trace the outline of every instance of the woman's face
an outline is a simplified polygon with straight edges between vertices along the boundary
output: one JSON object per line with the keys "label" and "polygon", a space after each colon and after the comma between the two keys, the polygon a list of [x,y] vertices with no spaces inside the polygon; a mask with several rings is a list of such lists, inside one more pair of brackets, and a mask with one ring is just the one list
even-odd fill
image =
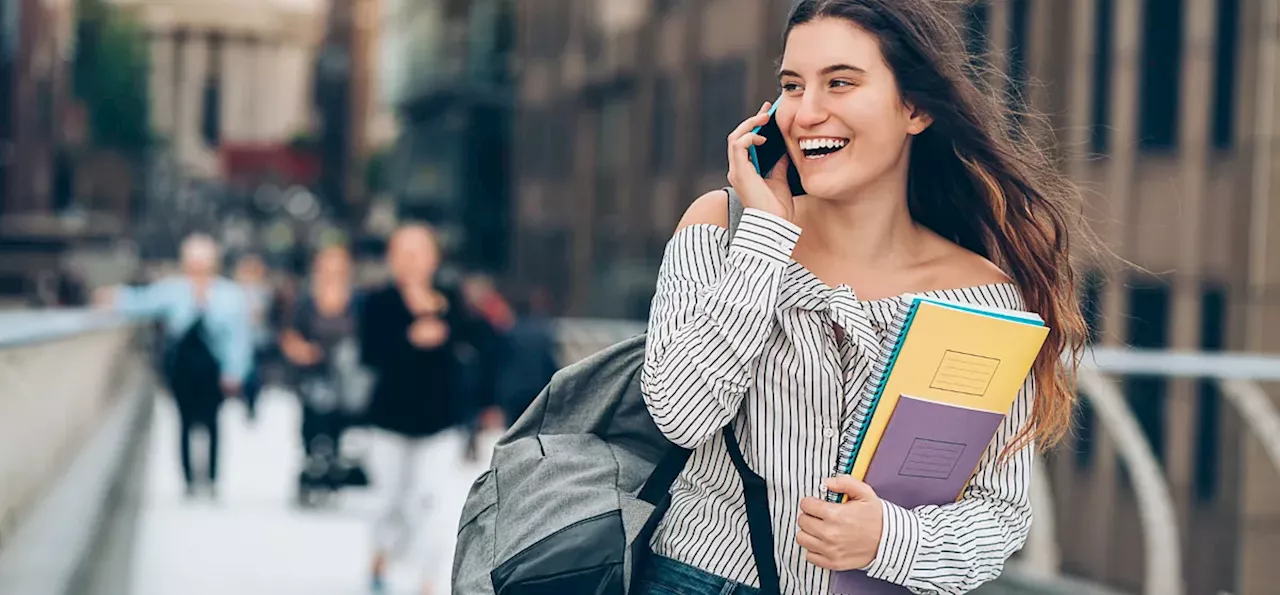
{"label": "woman's face", "polygon": [[317,255],[313,267],[313,276],[318,285],[345,284],[350,283],[350,275],[351,271],[350,258],[344,250],[332,248],[324,251]]}
{"label": "woman's face", "polygon": [[265,265],[261,259],[255,256],[250,256],[242,259],[237,263],[235,277],[239,282],[251,284],[261,282],[266,276],[266,269]]}
{"label": "woman's face", "polygon": [[430,280],[435,274],[440,262],[440,256],[435,237],[431,231],[420,227],[407,227],[396,232],[391,239],[388,252],[389,267],[396,280],[401,283],[418,283]]}
{"label": "woman's face", "polygon": [[849,21],[832,18],[824,18],[794,27],[788,36],[780,71],[780,81],[784,94],[775,114],[787,144],[788,152],[808,194],[821,197],[835,197],[869,187],[889,174],[906,170],[908,139],[928,127],[927,117],[915,115],[902,101],[895,77],[885,61],[876,38]]}

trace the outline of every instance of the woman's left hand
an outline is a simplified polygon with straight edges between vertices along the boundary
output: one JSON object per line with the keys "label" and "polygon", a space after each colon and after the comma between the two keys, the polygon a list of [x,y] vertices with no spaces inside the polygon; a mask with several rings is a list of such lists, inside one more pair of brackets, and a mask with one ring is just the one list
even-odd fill
{"label": "woman's left hand", "polygon": [[827,489],[847,495],[844,503],[831,503],[822,499],[809,497],[802,500],[797,543],[807,551],[806,558],[816,566],[833,571],[842,571],[865,568],[875,560],[881,537],[883,504],[870,486],[847,474],[827,479]]}

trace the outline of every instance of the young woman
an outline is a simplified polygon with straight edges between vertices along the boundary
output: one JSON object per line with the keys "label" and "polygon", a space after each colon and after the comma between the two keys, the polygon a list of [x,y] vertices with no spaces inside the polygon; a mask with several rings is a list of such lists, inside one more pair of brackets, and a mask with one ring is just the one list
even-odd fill
{"label": "young woman", "polygon": [[[702,196],[689,208],[667,248],[657,286],[642,382],[646,401],[660,429],[674,442],[695,451],[672,489],[672,506],[652,539],[655,561],[643,577],[644,593],[756,593],[759,582],[751,548],[742,489],[718,430],[731,423],[749,466],[766,480],[782,593],[826,594],[833,570],[865,569],[871,576],[925,593],[963,593],[999,575],[1004,561],[1024,544],[1032,517],[1028,496],[1034,444],[1051,445],[1067,428],[1073,396],[1063,352],[1078,354],[1084,331],[1068,256],[1068,218],[1079,195],[1026,137],[1014,141],[1005,127],[1013,120],[996,94],[983,93],[967,76],[962,43],[939,3],[926,0],[801,0],[786,26],[779,81],[784,94],[776,114],[789,156],[764,179],[754,171],[747,148],[765,141],[750,131],[768,120],[768,103],[728,136],[729,181],[747,208],[734,239],[727,238],[727,194],[717,191]],[[873,489],[847,476],[831,477],[844,430],[865,402],[870,368],[892,344],[890,322],[908,292],[1039,313],[1052,330],[1031,375],[959,502],[907,510],[879,499]],[[796,168],[807,195],[789,194],[786,168]],[[824,501],[827,489],[850,496],[842,505]]]}
{"label": "young woman", "polygon": [[293,308],[280,340],[281,350],[292,366],[295,384],[303,405],[301,432],[306,460],[298,484],[298,502],[303,505],[311,505],[313,492],[324,493],[340,487],[334,483],[345,470],[341,468],[342,437],[348,426],[354,423],[358,408],[354,404],[368,395],[350,393],[362,390],[352,386],[350,375],[359,374],[357,367],[356,317],[351,256],[344,246],[329,246],[318,252],[312,263],[308,292]]}
{"label": "young woman", "polygon": [[[424,473],[443,473],[463,458],[464,436],[457,428],[466,421],[467,401],[463,352],[474,349],[478,335],[476,322],[471,318],[457,290],[439,281],[441,255],[434,232],[425,226],[407,225],[394,232],[386,254],[393,281],[371,293],[364,302],[358,323],[362,361],[377,377],[366,415],[366,422],[375,429],[371,462],[375,466],[373,480],[388,488],[386,507],[375,524],[372,582],[375,592],[385,590],[389,564],[414,549],[419,535],[439,521],[439,509],[428,508],[444,500],[446,483]],[[438,543],[431,543],[432,552],[417,557],[428,565],[423,578],[423,593],[433,593],[433,585],[449,575],[442,566]]]}

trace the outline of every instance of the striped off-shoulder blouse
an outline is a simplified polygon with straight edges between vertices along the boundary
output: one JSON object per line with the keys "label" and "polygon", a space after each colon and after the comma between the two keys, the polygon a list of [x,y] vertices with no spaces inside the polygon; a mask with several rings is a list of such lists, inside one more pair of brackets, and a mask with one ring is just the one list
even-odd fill
{"label": "striped off-shoulder blouse", "polygon": [[[890,351],[907,304],[903,296],[862,302],[848,286],[830,287],[790,257],[802,230],[792,223],[759,210],[747,209],[732,241],[724,228],[706,224],[689,226],[676,233],[666,248],[651,314],[642,383],[646,401],[661,431],[672,441],[695,451],[672,488],[672,506],[652,540],[654,552],[744,584],[758,585],[741,486],[722,440],[712,439],[724,425],[732,423],[747,463],[767,481],[779,571],[783,593],[826,595],[831,573],[809,563],[795,540],[801,498],[824,495],[823,482],[841,462],[842,439],[867,411],[873,377]],[[1030,445],[997,465],[998,454],[1029,420],[1032,398],[1029,379],[958,503],[907,510],[886,501],[879,553],[867,570],[872,576],[908,587],[916,593],[964,593],[999,575],[1006,559],[1024,544],[1031,521],[1029,494],[1032,453]],[[1025,309],[1019,290],[1009,283],[927,292],[930,296],[994,307]],[[843,329],[844,340],[839,343],[834,325]]]}

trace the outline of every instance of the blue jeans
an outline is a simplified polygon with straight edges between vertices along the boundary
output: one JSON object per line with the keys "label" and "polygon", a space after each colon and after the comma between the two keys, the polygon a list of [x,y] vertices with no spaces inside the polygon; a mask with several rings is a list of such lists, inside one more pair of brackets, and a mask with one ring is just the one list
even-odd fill
{"label": "blue jeans", "polygon": [[759,589],[719,577],[678,561],[656,555],[652,555],[639,582],[638,595],[760,595]]}

